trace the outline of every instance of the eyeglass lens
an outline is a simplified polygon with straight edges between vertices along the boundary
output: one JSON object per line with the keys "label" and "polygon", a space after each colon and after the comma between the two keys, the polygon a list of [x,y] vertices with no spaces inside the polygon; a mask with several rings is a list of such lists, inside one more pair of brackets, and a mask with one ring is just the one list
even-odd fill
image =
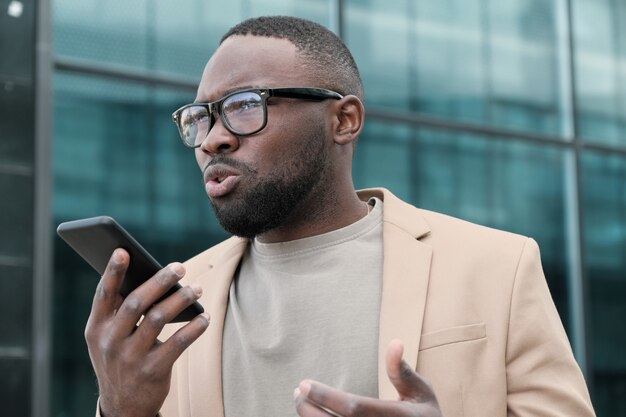
{"label": "eyeglass lens", "polygon": [[[234,133],[243,135],[252,133],[260,129],[263,125],[265,117],[264,111],[263,100],[259,94],[254,92],[241,92],[230,96],[225,99],[222,104],[222,116],[227,128]],[[191,146],[197,146],[203,141],[210,129],[210,118],[206,106],[197,105],[187,107],[181,112],[180,117],[181,134],[186,143]]]}

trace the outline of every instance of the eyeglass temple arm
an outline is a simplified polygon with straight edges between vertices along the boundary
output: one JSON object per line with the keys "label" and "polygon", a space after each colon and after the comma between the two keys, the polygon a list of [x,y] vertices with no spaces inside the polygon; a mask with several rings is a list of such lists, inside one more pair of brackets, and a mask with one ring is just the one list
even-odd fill
{"label": "eyeglass temple arm", "polygon": [[312,99],[316,98],[321,99],[330,99],[328,98],[340,99],[344,97],[337,92],[325,89],[317,88],[281,88],[277,89],[270,89],[270,96],[277,96],[294,98],[305,99]]}

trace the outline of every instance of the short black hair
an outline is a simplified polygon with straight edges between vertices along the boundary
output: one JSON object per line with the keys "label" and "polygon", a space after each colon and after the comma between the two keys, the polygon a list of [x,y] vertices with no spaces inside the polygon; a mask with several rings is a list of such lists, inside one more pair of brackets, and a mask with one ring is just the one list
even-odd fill
{"label": "short black hair", "polygon": [[287,39],[295,45],[302,58],[306,67],[320,84],[314,87],[322,87],[334,90],[344,95],[352,94],[364,101],[364,91],[357,65],[352,55],[341,39],[331,31],[319,24],[305,19],[288,16],[263,16],[248,19],[232,27],[220,40],[220,45],[229,37],[237,35],[249,35],[282,39]]}

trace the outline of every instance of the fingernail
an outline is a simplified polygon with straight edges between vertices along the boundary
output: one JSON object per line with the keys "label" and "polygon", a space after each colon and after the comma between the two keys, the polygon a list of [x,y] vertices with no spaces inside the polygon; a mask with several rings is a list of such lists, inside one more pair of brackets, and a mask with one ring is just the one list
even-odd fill
{"label": "fingernail", "polygon": [[301,393],[299,388],[295,388],[294,392],[293,393],[293,398],[296,399]]}
{"label": "fingernail", "polygon": [[179,263],[173,263],[171,266],[171,268],[175,273],[178,277],[183,277],[185,273],[185,269],[183,265]]}
{"label": "fingernail", "polygon": [[113,260],[118,263],[121,263],[123,260],[122,250],[118,248],[117,250],[116,248],[113,254]]}
{"label": "fingernail", "polygon": [[209,314],[205,312],[206,313],[199,314],[205,319],[207,323],[207,327],[210,323],[210,316]]}
{"label": "fingernail", "polygon": [[201,296],[203,291],[201,286],[197,284],[195,284],[190,286],[193,291],[197,297],[199,297]]}
{"label": "fingernail", "polygon": [[311,388],[311,384],[307,381],[304,381],[299,384],[299,390],[306,396],[308,396],[309,393]]}

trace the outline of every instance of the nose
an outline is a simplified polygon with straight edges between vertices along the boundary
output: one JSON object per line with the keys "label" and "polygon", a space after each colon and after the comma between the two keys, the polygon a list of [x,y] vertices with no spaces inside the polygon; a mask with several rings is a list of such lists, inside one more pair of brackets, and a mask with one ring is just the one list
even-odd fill
{"label": "nose", "polygon": [[216,117],[215,123],[202,142],[199,149],[204,153],[212,155],[227,153],[231,153],[237,150],[239,146],[239,138],[229,131],[224,125],[220,117]]}

